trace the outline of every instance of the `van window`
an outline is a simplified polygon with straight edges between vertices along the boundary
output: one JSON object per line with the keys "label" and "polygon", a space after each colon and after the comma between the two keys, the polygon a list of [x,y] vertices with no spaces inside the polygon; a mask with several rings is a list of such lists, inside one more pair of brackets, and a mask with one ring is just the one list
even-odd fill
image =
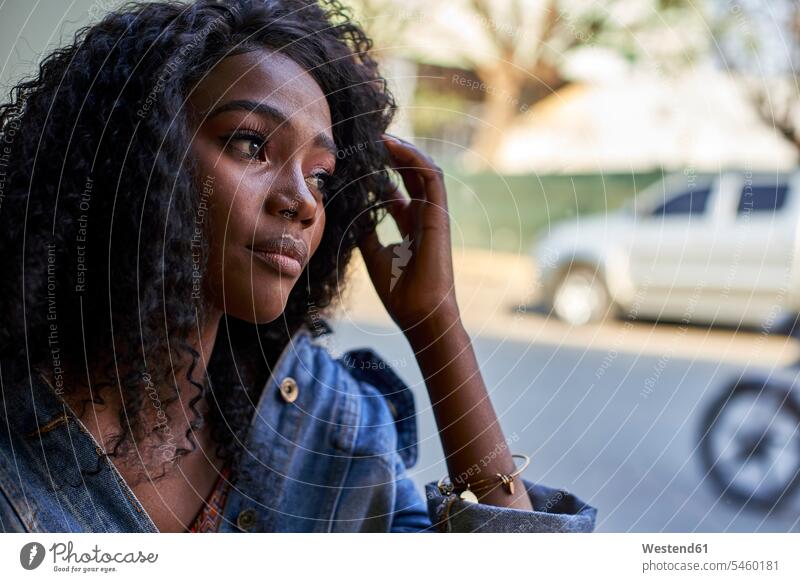
{"label": "van window", "polygon": [[742,192],[737,210],[738,214],[745,214],[751,212],[774,212],[781,209],[785,205],[789,188],[787,184],[774,184],[772,185],[749,185],[744,188]]}
{"label": "van window", "polygon": [[701,214],[705,212],[711,191],[710,187],[682,193],[672,198],[656,208],[653,212],[653,216],[672,215],[692,215]]}

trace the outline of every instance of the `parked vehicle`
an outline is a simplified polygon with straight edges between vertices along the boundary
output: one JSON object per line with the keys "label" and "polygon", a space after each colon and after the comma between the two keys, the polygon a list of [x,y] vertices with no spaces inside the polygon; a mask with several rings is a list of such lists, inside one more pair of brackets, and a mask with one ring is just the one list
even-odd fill
{"label": "parked vehicle", "polygon": [[763,510],[772,510],[793,497],[800,485],[800,402],[795,388],[798,372],[786,370],[760,375],[751,373],[733,380],[705,411],[699,425],[699,446],[700,458],[705,476],[716,488],[719,495],[740,505]]}
{"label": "parked vehicle", "polygon": [[576,326],[598,320],[609,314],[663,320],[772,328],[795,318],[800,311],[800,171],[783,174],[728,172],[706,177],[688,172],[671,176],[645,190],[622,209],[602,215],[583,217],[559,223],[536,244],[533,251],[545,305],[559,318]]}

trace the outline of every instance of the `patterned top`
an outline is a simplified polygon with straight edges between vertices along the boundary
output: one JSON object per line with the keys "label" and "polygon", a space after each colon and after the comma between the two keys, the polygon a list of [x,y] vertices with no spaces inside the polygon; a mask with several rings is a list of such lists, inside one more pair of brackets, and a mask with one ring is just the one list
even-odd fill
{"label": "patterned top", "polygon": [[227,464],[221,471],[212,491],[204,506],[198,513],[192,525],[188,531],[191,533],[204,533],[217,532],[222,521],[222,513],[230,485],[230,468]]}

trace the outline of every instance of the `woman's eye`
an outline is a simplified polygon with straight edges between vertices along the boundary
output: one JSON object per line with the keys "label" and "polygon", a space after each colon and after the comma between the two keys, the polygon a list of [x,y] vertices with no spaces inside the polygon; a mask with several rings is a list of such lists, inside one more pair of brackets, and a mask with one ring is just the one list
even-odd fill
{"label": "woman's eye", "polygon": [[253,136],[232,136],[227,139],[227,146],[247,159],[254,160],[264,160],[264,152],[265,140],[259,137]]}
{"label": "woman's eye", "polygon": [[309,186],[309,187],[324,194],[326,194],[327,181],[330,176],[326,173],[318,173],[310,176],[305,180]]}

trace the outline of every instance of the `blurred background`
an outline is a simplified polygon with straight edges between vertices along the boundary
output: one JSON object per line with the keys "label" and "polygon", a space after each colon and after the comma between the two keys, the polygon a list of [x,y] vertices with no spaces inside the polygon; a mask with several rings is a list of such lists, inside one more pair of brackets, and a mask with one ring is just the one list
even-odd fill
{"label": "blurred background", "polygon": [[[445,170],[452,224],[458,299],[496,409],[515,451],[533,455],[526,478],[570,490],[599,509],[598,531],[800,531],[800,395],[796,322],[800,309],[800,172],[800,4],[793,0],[350,0],[346,2],[374,39],[374,53],[400,106],[392,131],[428,151]],[[411,473],[420,487],[446,473],[425,385],[402,333],[390,322],[357,259],[328,346],[336,354],[364,344],[376,348],[414,390],[419,414],[421,456]],[[121,2],[74,0],[57,3],[25,0],[0,3],[1,88],[34,70],[41,54]],[[389,220],[381,225],[384,243],[398,237]]]}

